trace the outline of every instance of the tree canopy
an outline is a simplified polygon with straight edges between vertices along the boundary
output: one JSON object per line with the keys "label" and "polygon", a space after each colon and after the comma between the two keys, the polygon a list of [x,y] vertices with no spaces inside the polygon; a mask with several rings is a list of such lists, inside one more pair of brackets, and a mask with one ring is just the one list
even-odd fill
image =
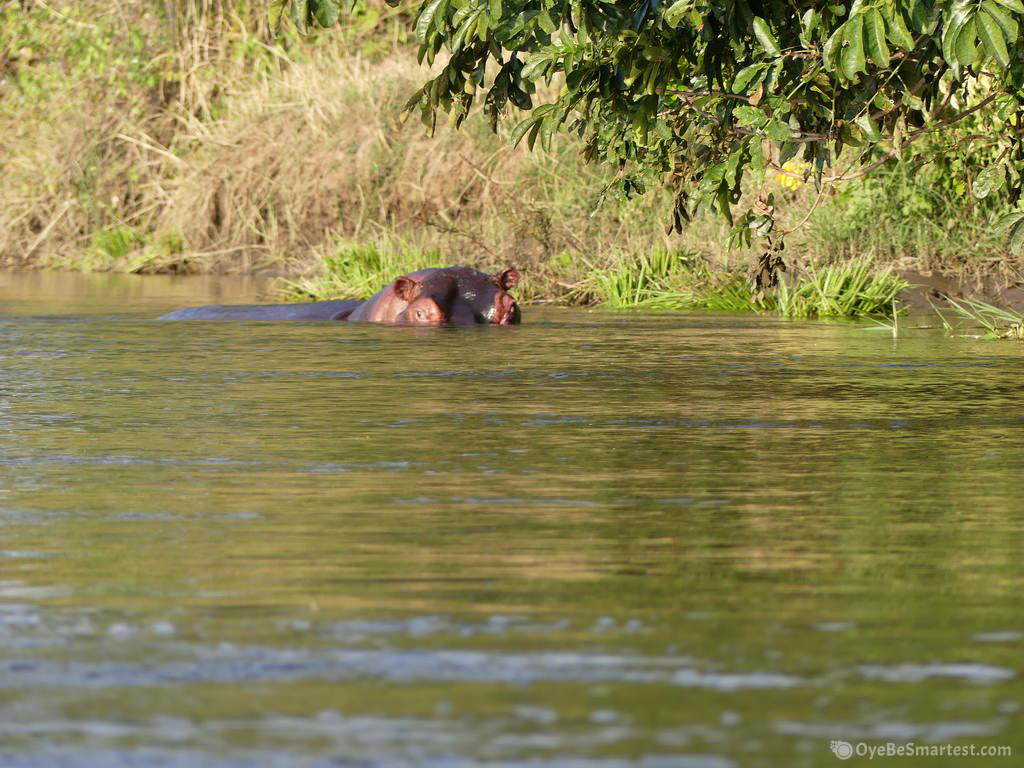
{"label": "tree canopy", "polygon": [[[857,0],[851,3],[759,2],[744,0],[630,0],[426,0],[419,4],[414,24],[421,60],[440,63],[440,69],[408,102],[430,128],[444,111],[458,126],[478,99],[494,124],[512,108],[528,112],[512,129],[512,140],[546,148],[558,130],[579,136],[585,158],[616,164],[625,193],[640,192],[651,182],[669,183],[675,192],[673,224],[678,229],[701,209],[717,212],[734,223],[734,236],[745,241],[760,235],[771,243],[766,259],[779,247],[773,198],[767,193],[740,206],[742,189],[759,189],[768,170],[811,180],[821,189],[914,154],[918,140],[946,132],[963,120],[962,140],[985,154],[986,164],[970,181],[978,199],[1001,189],[1015,203],[1020,194],[1024,164],[1024,60],[1020,30],[1024,7],[1021,0]],[[291,15],[299,29],[335,24],[344,0],[291,0]],[[1024,211],[1003,217],[1015,249],[1024,246]]]}

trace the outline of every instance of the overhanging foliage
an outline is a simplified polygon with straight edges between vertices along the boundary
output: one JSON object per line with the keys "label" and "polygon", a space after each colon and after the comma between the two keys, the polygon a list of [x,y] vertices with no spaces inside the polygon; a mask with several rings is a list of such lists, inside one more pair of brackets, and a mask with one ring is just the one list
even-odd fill
{"label": "overhanging foliage", "polygon": [[[439,71],[409,101],[430,127],[441,110],[459,125],[478,97],[495,124],[511,108],[530,112],[512,131],[513,141],[546,147],[559,129],[579,136],[587,159],[616,163],[627,195],[654,180],[670,182],[677,194],[673,226],[680,227],[701,208],[717,212],[735,223],[734,235],[748,242],[755,234],[773,240],[775,201],[766,195],[744,210],[736,210],[745,181],[760,186],[768,169],[812,179],[820,188],[863,174],[913,151],[913,143],[970,117],[973,122],[963,141],[985,148],[992,160],[971,183],[979,199],[1005,186],[1014,202],[1020,195],[1024,154],[1021,107],[1024,70],[1020,25],[1024,10],[1021,0],[955,0],[951,2],[862,0],[851,3],[751,2],[744,0],[699,0],[607,2],[600,0],[428,0],[420,4],[415,26],[422,61],[444,61]],[[339,0],[292,0],[291,11],[298,27],[333,24],[339,13]],[[1014,248],[1024,247],[1024,212],[1004,218]],[[553,100],[537,103],[537,83],[561,83]],[[771,281],[780,240],[776,237],[765,262]]]}

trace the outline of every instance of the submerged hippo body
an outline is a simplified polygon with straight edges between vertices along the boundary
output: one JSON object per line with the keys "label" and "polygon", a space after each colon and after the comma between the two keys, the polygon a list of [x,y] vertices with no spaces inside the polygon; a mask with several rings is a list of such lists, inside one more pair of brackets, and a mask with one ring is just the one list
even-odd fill
{"label": "submerged hippo body", "polygon": [[168,320],[215,320],[238,319],[277,320],[312,320],[366,322],[401,325],[484,324],[508,325],[520,323],[520,311],[515,301],[508,293],[519,281],[519,272],[511,267],[491,276],[464,266],[427,269],[401,276],[366,301],[325,301],[296,304],[272,305],[214,305],[177,310],[161,318]]}
{"label": "submerged hippo body", "polygon": [[234,319],[283,320],[301,321],[306,320],[344,320],[364,302],[356,300],[324,301],[294,304],[266,305],[213,305],[187,308],[174,311],[160,318],[164,320],[211,320]]}

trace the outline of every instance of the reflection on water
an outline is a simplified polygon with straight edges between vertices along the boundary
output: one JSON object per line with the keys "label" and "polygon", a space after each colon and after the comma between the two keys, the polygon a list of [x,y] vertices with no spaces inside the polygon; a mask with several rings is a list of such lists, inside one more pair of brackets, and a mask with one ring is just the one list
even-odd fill
{"label": "reflection on water", "polygon": [[917,330],[896,341],[860,326],[712,315],[628,315],[533,308],[518,328],[400,329],[338,324],[160,323],[153,318],[179,305],[251,299],[267,286],[242,280],[0,275],[0,765],[243,766],[347,765],[808,766],[832,763],[828,741],[1008,745],[1019,755],[1024,641],[1020,400],[1024,346],[948,339],[937,331]]}

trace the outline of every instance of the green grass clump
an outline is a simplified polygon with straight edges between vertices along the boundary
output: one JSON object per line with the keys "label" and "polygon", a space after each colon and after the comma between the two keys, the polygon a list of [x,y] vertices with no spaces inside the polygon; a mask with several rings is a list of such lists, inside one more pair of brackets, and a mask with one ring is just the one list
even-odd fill
{"label": "green grass clump", "polygon": [[812,265],[800,273],[791,284],[781,280],[774,300],[778,313],[784,317],[795,319],[824,318],[850,318],[893,315],[898,294],[910,287],[909,283],[887,267],[878,271],[870,259],[862,258],[817,269]]}
{"label": "green grass clump", "polygon": [[758,299],[753,298],[748,276],[744,268],[715,267],[706,260],[684,252],[657,251],[620,261],[602,269],[589,264],[580,289],[570,298],[597,303],[616,309],[745,311],[776,312],[783,317],[796,319],[886,316],[894,314],[897,296],[910,285],[888,267],[877,271],[872,260],[864,258],[818,268],[812,266],[800,271],[789,281],[783,280],[774,294]]}
{"label": "green grass clump", "polygon": [[72,255],[58,257],[51,260],[50,265],[60,268],[76,269],[87,272],[112,270],[135,271],[125,268],[127,264],[136,261],[144,244],[144,238],[132,229],[124,226],[112,226],[93,233],[86,248]]}
{"label": "green grass clump", "polygon": [[[1024,316],[977,299],[956,300],[948,296],[946,300],[954,313],[961,319],[977,325],[984,329],[983,339],[1009,338],[1024,340]],[[953,328],[942,312],[935,308],[941,319],[946,330],[952,332]]]}
{"label": "green grass clump", "polygon": [[330,299],[362,299],[371,296],[398,276],[427,268],[443,266],[440,254],[434,251],[424,251],[394,245],[388,242],[373,244],[343,245],[334,252],[322,258],[323,271],[314,277],[287,282],[285,292],[290,298],[323,300]]}
{"label": "green grass clump", "polygon": [[604,268],[587,263],[588,270],[579,287],[570,298],[578,302],[592,302],[618,309],[749,311],[757,308],[753,303],[748,281],[744,271],[725,267],[715,268],[706,260],[692,253],[657,249],[652,252],[621,260]]}
{"label": "green grass clump", "polygon": [[96,257],[103,260],[114,261],[124,259],[133,250],[142,243],[142,238],[130,228],[121,226],[117,226],[98,231],[91,238],[91,250]]}

